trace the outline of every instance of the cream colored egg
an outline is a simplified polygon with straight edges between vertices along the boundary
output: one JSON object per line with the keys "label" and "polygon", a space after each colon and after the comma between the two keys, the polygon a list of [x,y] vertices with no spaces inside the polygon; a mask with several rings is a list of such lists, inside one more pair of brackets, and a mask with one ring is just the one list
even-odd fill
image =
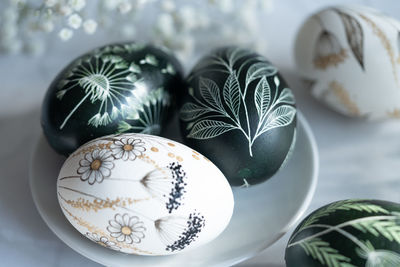
{"label": "cream colored egg", "polygon": [[197,152],[181,144],[164,138],[141,134],[124,134],[120,135],[112,135],[96,139],[82,146],[67,159],[60,172],[57,183],[58,200],[62,210],[68,220],[81,234],[100,245],[121,252],[144,255],[166,255],[188,250],[206,243],[218,236],[227,226],[232,215],[234,203],[232,191],[225,177],[214,164]]}
{"label": "cream colored egg", "polygon": [[400,23],[393,19],[375,10],[364,7],[354,7],[340,6],[325,9],[309,17],[299,31],[295,46],[295,57],[298,70],[303,78],[309,81],[312,95],[322,101],[335,110],[348,116],[363,117],[374,119],[393,117],[400,118]]}

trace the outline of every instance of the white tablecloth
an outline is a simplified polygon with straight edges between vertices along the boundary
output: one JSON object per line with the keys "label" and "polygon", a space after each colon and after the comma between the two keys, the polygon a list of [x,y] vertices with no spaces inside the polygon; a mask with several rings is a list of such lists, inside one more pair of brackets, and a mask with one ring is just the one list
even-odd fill
{"label": "white tablecloth", "polygon": [[[96,40],[86,37],[76,38],[66,44],[55,40],[48,54],[40,58],[21,56],[0,56],[0,238],[0,266],[97,266],[97,264],[87,259],[70,249],[49,230],[39,215],[32,201],[28,183],[28,170],[29,158],[35,138],[40,131],[39,118],[41,101],[50,82],[61,69],[73,58],[93,47],[107,42],[105,36],[99,36]],[[400,202],[400,121],[370,122],[347,118],[331,111],[312,98],[303,87],[293,66],[293,41],[297,30],[304,18],[320,7],[337,3],[367,4],[382,10],[400,20],[400,4],[398,0],[342,1],[289,0],[281,1],[275,0],[275,12],[266,18],[271,26],[264,29],[269,38],[269,59],[280,67],[281,71],[293,89],[296,96],[298,105],[310,123],[317,140],[320,156],[320,174],[316,193],[307,213],[327,203],[344,198],[376,198]],[[289,237],[290,232],[279,241],[257,256],[239,265],[241,266],[284,266],[283,258],[285,245]]]}

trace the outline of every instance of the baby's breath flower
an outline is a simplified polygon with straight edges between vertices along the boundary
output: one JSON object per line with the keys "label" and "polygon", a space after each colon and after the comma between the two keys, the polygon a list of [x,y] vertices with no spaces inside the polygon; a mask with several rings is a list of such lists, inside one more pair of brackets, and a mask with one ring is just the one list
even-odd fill
{"label": "baby's breath flower", "polygon": [[126,1],[122,1],[118,6],[118,9],[121,14],[125,14],[132,10],[132,4],[130,2]]}
{"label": "baby's breath flower", "polygon": [[86,3],[86,1],[84,0],[69,0],[68,3],[70,7],[76,11],[80,11],[85,7]]}
{"label": "baby's breath flower", "polygon": [[97,28],[97,22],[92,19],[90,19],[86,20],[83,24],[83,28],[84,30],[87,34],[91,34],[95,33],[95,32]]}
{"label": "baby's breath flower", "polygon": [[64,29],[61,29],[59,33],[59,38],[60,36],[61,40],[66,41],[70,39],[73,35],[73,31],[72,30],[67,28],[62,28]]}
{"label": "baby's breath flower", "polygon": [[81,26],[82,22],[82,18],[77,14],[75,13],[71,15],[68,19],[68,24],[71,28],[76,29],[77,29]]}
{"label": "baby's breath flower", "polygon": [[58,13],[63,16],[67,16],[71,14],[72,12],[72,8],[70,6],[66,5],[60,5],[58,9],[57,10]]}

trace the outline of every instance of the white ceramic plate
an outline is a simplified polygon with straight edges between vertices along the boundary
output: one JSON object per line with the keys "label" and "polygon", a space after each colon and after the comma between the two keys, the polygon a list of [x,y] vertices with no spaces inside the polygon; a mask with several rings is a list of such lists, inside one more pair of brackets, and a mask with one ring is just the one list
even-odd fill
{"label": "white ceramic plate", "polygon": [[43,136],[39,139],[32,156],[30,174],[30,184],[33,198],[39,212],[51,230],[64,242],[73,249],[92,260],[107,266],[228,266],[233,265],[252,257],[272,244],[277,240],[293,225],[297,222],[308,206],[315,190],[317,180],[319,163],[317,150],[314,138],[310,128],[304,117],[298,112],[298,120],[297,143],[292,157],[287,166],[267,182],[248,188],[234,188],[235,208],[231,222],[222,234],[213,241],[203,246],[184,253],[170,256],[156,256],[158,257],[129,255],[103,248],[84,237],[66,220],[58,204],[56,192],[56,184],[58,173],[65,158],[56,154],[49,146]]}

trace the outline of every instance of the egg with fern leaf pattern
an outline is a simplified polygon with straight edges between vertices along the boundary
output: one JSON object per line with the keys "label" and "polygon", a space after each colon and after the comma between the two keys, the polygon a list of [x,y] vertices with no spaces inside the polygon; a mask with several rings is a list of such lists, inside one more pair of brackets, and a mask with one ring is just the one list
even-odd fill
{"label": "egg with fern leaf pattern", "polygon": [[296,128],[296,114],[295,99],[293,94],[275,66],[268,61],[262,56],[250,50],[237,47],[224,47],[215,50],[202,58],[193,69],[187,78],[187,89],[179,95],[180,116],[181,130],[185,143],[197,150],[209,158],[218,166],[228,179],[231,185],[245,187],[265,181],[274,175],[288,160],[295,144]]}
{"label": "egg with fern leaf pattern", "polygon": [[329,267],[340,266],[366,266],[370,267],[387,266],[400,266],[400,204],[392,202],[377,200],[348,199],[331,203],[313,212],[300,223],[290,238],[286,249],[285,260],[288,267],[302,267],[325,266]]}

